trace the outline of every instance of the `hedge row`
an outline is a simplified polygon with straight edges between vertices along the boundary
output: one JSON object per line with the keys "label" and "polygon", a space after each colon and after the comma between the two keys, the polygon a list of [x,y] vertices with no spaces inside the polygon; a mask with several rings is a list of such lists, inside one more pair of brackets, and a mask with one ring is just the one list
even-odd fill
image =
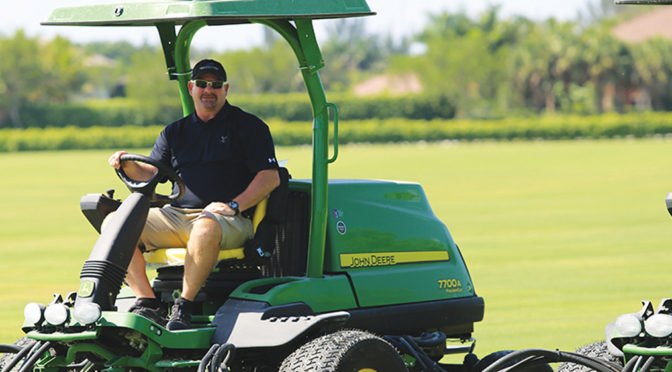
{"label": "hedge row", "polygon": [[[84,103],[70,103],[52,106],[46,105],[34,106],[21,112],[21,118],[25,127],[30,128],[61,127],[72,126],[85,128],[98,126],[109,127],[115,127],[126,125],[146,126],[169,123],[182,116],[182,110],[179,101],[147,104],[128,99],[108,99],[106,100],[91,100]],[[3,127],[9,127],[10,123],[4,122]]]}
{"label": "hedge row", "polygon": [[[82,127],[136,125],[146,126],[170,123],[182,116],[181,106],[178,100],[141,102],[134,100],[122,99],[93,100],[82,103],[72,103],[51,106],[47,105],[35,106],[22,110],[21,114],[24,125],[31,128],[75,126]],[[339,112],[341,120],[358,120],[374,118],[441,119],[454,118],[456,108],[444,96],[373,97],[369,98],[336,95],[328,98],[339,106]],[[306,94],[289,94],[287,95],[230,96],[232,103],[267,120],[276,119],[286,121],[312,121],[312,108]],[[11,123],[0,123],[0,127],[10,127]]]}
{"label": "hedge row", "polygon": [[[430,120],[435,119],[452,119],[455,115],[455,106],[444,96],[438,96],[416,95],[400,97],[358,97],[347,95],[328,95],[328,100],[337,104],[339,108],[339,117],[343,120],[362,120],[375,118],[380,119],[397,118]],[[287,95],[249,96],[238,96],[232,95],[232,102],[250,112],[254,113],[262,118],[273,118],[288,121],[312,121],[312,109],[308,97],[304,94],[289,94]]]}
{"label": "hedge row", "polygon": [[[339,143],[368,143],[418,141],[465,140],[509,140],[599,138],[608,138],[629,136],[638,137],[672,134],[672,113],[631,113],[626,115],[608,114],[597,116],[548,116],[532,118],[511,118],[499,120],[434,120],[430,121],[397,119],[353,121],[342,121],[339,126]],[[85,128],[74,127],[18,130],[11,129],[0,130],[0,152],[40,150],[150,148],[162,126],[124,126],[116,128],[97,127]],[[276,145],[298,145],[311,143],[312,125],[307,122],[289,122],[270,120],[269,124]]]}

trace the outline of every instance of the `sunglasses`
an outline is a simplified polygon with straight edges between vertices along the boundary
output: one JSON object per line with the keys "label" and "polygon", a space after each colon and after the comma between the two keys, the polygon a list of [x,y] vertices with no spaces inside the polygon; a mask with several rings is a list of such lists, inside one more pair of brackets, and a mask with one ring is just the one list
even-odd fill
{"label": "sunglasses", "polygon": [[223,85],[227,83],[226,81],[218,81],[220,80],[212,81],[202,80],[198,79],[200,80],[192,80],[193,83],[199,88],[204,89],[208,86],[210,86],[214,89],[221,89]]}

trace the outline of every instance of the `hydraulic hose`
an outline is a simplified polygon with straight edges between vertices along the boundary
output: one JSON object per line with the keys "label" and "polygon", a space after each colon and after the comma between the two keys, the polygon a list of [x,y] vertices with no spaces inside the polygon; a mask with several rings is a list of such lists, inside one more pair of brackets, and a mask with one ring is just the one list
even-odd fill
{"label": "hydraulic hose", "polygon": [[201,372],[205,372],[208,364],[219,347],[221,345],[217,344],[213,344],[207,352],[199,364],[198,370],[196,371]]}
{"label": "hydraulic hose", "polygon": [[421,347],[432,347],[441,344],[445,345],[446,341],[446,337],[445,333],[439,332],[433,332],[431,333],[424,333],[418,337],[412,337],[416,344]]}
{"label": "hydraulic hose", "polygon": [[37,361],[48,349],[51,345],[50,341],[46,341],[34,352],[32,354],[24,364],[18,372],[26,372],[31,370]]}
{"label": "hydraulic hose", "polygon": [[633,368],[641,358],[641,356],[635,356],[626,363],[622,370],[622,372],[627,372],[631,370],[635,370]]}
{"label": "hydraulic hose", "polygon": [[415,341],[413,337],[409,336],[404,336],[403,339],[407,341],[407,342],[411,347],[421,358],[425,364],[429,365],[426,371],[433,372],[445,372],[444,368],[439,367],[437,363],[426,355],[426,354],[418,345]]}
{"label": "hydraulic hose", "polygon": [[[514,370],[514,367],[520,367],[528,362],[527,358],[531,358],[536,363],[542,363],[569,362],[582,365],[600,372],[621,372],[619,369],[607,362],[596,359],[589,358],[579,354],[559,351],[555,351],[540,349],[526,349],[511,353],[500,359],[482,371],[489,372]],[[511,363],[515,364],[510,367],[504,367]],[[523,359],[522,363],[515,361]]]}
{"label": "hydraulic hose", "polygon": [[643,356],[638,356],[637,360],[633,367],[633,372],[634,372],[638,371],[643,359]]}
{"label": "hydraulic hose", "polygon": [[38,342],[31,342],[23,347],[22,349],[18,351],[12,360],[3,368],[2,372],[8,372],[12,370],[20,360],[24,358],[36,344]]}
{"label": "hydraulic hose", "polygon": [[423,353],[419,354],[402,336],[386,336],[382,337],[400,351],[409,355],[416,359],[416,362],[419,364],[423,371],[427,371],[429,367],[422,356]]}
{"label": "hydraulic hose", "polygon": [[655,360],[655,358],[654,356],[650,356],[645,362],[642,367],[640,371],[641,372],[647,372]]}
{"label": "hydraulic hose", "polygon": [[564,352],[558,351],[556,352],[548,351],[561,357],[553,359],[549,362],[571,362],[589,367],[595,369],[599,371],[603,370],[606,371],[617,372],[621,371],[620,366],[615,365],[607,361],[601,360],[602,359],[591,358],[581,354],[570,352]]}
{"label": "hydraulic hose", "polygon": [[401,337],[400,337],[398,341],[403,345],[403,350],[407,352],[412,355],[421,366],[423,371],[425,371],[429,369],[429,367],[424,359],[421,354],[418,353],[409,343],[405,338]]}
{"label": "hydraulic hose", "polygon": [[445,370],[429,357],[416,342],[414,337],[408,336],[388,336],[390,335],[382,337],[399,350],[413,357],[419,365],[423,372],[445,372]]}
{"label": "hydraulic hose", "polygon": [[22,348],[18,346],[9,344],[0,344],[0,353],[9,353],[11,354],[18,353]]}
{"label": "hydraulic hose", "polygon": [[228,363],[231,358],[233,353],[235,349],[234,345],[230,344],[224,344],[219,347],[215,353],[210,367],[210,372],[218,372],[221,368],[221,370],[227,372],[231,370],[228,367]]}
{"label": "hydraulic hose", "polygon": [[73,370],[71,369],[78,370],[82,370],[89,365],[92,365],[93,363],[87,359],[84,359],[84,360],[78,363],[73,363],[66,366],[64,367],[68,370]]}
{"label": "hydraulic hose", "polygon": [[534,356],[530,356],[518,362],[511,366],[501,370],[502,371],[514,371],[518,369],[525,369],[533,367],[539,365],[547,364],[547,361],[545,357]]}

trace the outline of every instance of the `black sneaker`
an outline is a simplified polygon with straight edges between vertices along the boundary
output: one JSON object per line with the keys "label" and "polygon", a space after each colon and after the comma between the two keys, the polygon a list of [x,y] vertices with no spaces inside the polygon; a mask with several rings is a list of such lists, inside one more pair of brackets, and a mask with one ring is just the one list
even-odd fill
{"label": "black sneaker", "polygon": [[159,301],[155,299],[146,299],[142,298],[136,300],[135,304],[129,309],[129,312],[142,316],[158,324],[165,328],[167,320],[166,321],[167,313],[165,307],[163,307]]}
{"label": "black sneaker", "polygon": [[191,320],[192,314],[192,302],[183,298],[178,298],[172,308],[170,317],[166,327],[169,330],[181,330],[188,329],[192,328]]}

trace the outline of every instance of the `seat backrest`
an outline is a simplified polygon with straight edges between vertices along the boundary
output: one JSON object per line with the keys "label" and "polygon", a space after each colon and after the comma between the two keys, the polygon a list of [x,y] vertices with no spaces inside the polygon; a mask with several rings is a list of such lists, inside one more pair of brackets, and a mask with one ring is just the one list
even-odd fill
{"label": "seat backrest", "polygon": [[265,201],[265,213],[258,223],[256,217],[257,213],[256,209],[253,220],[255,228],[255,235],[252,239],[245,243],[245,257],[257,263],[261,264],[265,263],[264,261],[272,256],[274,249],[273,241],[276,235],[278,227],[286,221],[289,189],[289,180],[291,177],[286,167],[279,168],[280,185],[275,189],[271,193]]}
{"label": "seat backrest", "polygon": [[254,231],[256,232],[259,225],[266,215],[267,208],[268,202],[268,198],[264,198],[263,200],[258,203],[255,209],[252,219]]}

